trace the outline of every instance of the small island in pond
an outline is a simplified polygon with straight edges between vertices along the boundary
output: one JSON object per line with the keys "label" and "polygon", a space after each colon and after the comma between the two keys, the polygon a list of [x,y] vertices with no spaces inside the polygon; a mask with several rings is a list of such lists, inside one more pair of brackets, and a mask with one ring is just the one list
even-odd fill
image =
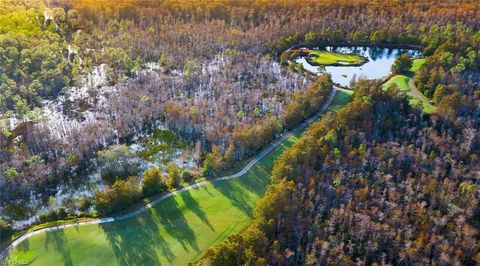
{"label": "small island in pond", "polygon": [[369,61],[367,58],[356,54],[350,53],[340,53],[322,50],[314,50],[306,48],[300,48],[298,49],[292,49],[291,52],[299,56],[306,56],[306,59],[309,64],[317,66],[360,66]]}

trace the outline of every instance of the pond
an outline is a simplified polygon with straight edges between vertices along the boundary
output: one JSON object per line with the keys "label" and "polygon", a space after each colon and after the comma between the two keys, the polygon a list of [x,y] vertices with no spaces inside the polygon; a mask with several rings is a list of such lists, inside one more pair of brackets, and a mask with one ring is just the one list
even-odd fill
{"label": "pond", "polygon": [[350,87],[350,82],[354,79],[358,80],[359,78],[378,79],[389,75],[391,67],[396,57],[404,53],[408,53],[413,57],[417,57],[421,56],[421,52],[417,50],[390,48],[366,47],[336,47],[328,46],[323,49],[319,48],[314,48],[314,50],[323,50],[338,53],[353,53],[367,58],[368,62],[360,66],[330,66],[320,67],[312,65],[308,63],[305,56],[300,56],[294,60],[297,63],[301,63],[306,70],[318,74],[323,73],[323,71],[331,74],[333,82],[340,84],[341,86]]}

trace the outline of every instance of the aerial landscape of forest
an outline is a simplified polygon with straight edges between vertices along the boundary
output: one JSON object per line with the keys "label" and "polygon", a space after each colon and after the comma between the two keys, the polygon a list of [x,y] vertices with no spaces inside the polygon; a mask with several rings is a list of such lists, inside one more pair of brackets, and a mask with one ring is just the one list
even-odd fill
{"label": "aerial landscape of forest", "polygon": [[433,265],[480,265],[480,2],[476,0],[0,0],[0,265]]}

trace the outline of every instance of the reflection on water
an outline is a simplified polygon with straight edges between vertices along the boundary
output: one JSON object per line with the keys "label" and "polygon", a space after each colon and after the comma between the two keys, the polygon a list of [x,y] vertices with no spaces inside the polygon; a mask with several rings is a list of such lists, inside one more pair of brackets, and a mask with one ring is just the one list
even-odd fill
{"label": "reflection on water", "polygon": [[[365,57],[370,60],[362,66],[328,66],[324,67],[324,71],[331,74],[334,82],[344,86],[348,87],[350,82],[353,78],[358,79],[358,78],[377,79],[387,76],[390,72],[390,69],[396,57],[404,53],[408,53],[414,57],[418,57],[422,54],[418,51],[414,50],[385,48],[367,47],[325,47],[325,49],[321,49],[315,48],[315,50],[323,50],[341,53],[354,53]],[[305,59],[305,57],[299,57],[294,61],[302,64],[304,68],[312,72],[317,73],[323,70],[317,66],[310,65]]]}

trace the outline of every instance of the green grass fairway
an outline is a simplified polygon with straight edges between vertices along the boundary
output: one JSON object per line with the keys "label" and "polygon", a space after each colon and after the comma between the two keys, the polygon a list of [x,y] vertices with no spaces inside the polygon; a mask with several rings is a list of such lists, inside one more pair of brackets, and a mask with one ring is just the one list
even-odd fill
{"label": "green grass fairway", "polygon": [[382,88],[387,89],[393,86],[395,86],[399,88],[402,92],[409,92],[410,90],[410,88],[408,84],[408,81],[410,78],[404,75],[396,75],[388,80],[387,82],[383,84]]}
{"label": "green grass fairway", "polygon": [[[28,262],[35,265],[185,265],[200,258],[205,250],[224,239],[229,235],[243,230],[251,221],[252,212],[258,200],[264,193],[269,182],[274,160],[297,141],[302,132],[300,132],[280,145],[251,168],[249,172],[240,178],[209,184],[180,194],[162,201],[142,214],[124,221],[95,225],[72,227],[61,230],[38,234],[26,240],[10,252],[6,262]],[[348,93],[340,91],[333,100],[330,111],[336,110],[347,103],[350,98]]]}
{"label": "green grass fairway", "polygon": [[422,104],[422,105],[422,109],[424,113],[428,114],[432,114],[433,113],[437,111],[435,110],[437,110],[435,106],[431,105],[429,105],[423,104],[418,99],[414,99],[418,101],[418,104]]}
{"label": "green grass fairway", "polygon": [[204,251],[230,234],[238,232],[246,227],[251,221],[252,211],[257,201],[263,194],[268,183],[274,159],[293,144],[296,140],[296,135],[279,147],[257,164],[244,176],[240,178],[211,184],[188,191],[162,201],[146,212],[125,221],[95,225],[82,226],[35,235],[23,242],[10,253],[9,259],[13,261],[28,260],[34,259],[32,265],[157,265],[184,265],[198,258]]}
{"label": "green grass fairway", "polygon": [[425,63],[426,59],[422,58],[418,58],[420,59],[414,59],[413,61],[412,68],[411,66],[410,71],[414,73]]}
{"label": "green grass fairway", "polygon": [[[393,86],[395,86],[399,88],[401,92],[407,93],[409,102],[412,105],[418,105],[422,106],[423,112],[428,113],[433,113],[436,109],[434,106],[425,104],[420,100],[410,94],[411,89],[408,83],[410,79],[414,76],[415,72],[425,63],[425,59],[414,59],[412,66],[408,72],[402,75],[396,75],[391,78],[385,83],[382,86],[383,90],[388,89]],[[428,102],[430,100],[418,90],[418,95]]]}
{"label": "green grass fairway", "polygon": [[320,65],[359,65],[365,63],[366,59],[358,55],[354,54],[347,54],[337,53],[325,51],[311,51],[308,55],[308,59],[315,64]]}
{"label": "green grass fairway", "polygon": [[348,103],[351,99],[352,98],[353,90],[352,90],[340,89],[342,90],[337,90],[337,92],[329,107],[329,110],[333,112],[336,112]]}

